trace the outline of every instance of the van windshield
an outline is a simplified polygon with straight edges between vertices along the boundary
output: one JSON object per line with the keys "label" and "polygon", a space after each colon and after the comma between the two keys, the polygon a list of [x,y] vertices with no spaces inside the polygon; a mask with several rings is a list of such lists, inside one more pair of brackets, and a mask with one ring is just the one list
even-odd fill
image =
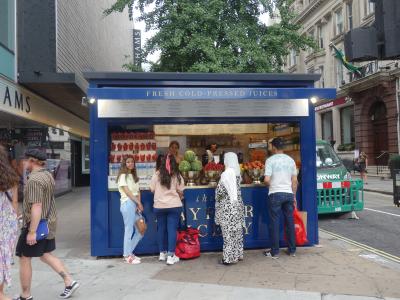
{"label": "van windshield", "polygon": [[331,146],[327,144],[323,144],[325,145],[317,145],[316,148],[316,162],[317,168],[330,167],[332,167],[337,166],[341,164],[341,160]]}

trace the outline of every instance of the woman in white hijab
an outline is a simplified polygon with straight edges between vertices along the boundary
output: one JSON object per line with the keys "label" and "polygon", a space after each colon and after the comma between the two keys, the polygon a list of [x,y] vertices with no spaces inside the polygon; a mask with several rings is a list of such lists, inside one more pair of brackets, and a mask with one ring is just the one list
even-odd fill
{"label": "woman in white hijab", "polygon": [[222,174],[216,190],[215,201],[215,223],[221,227],[224,242],[223,247],[223,257],[220,263],[227,265],[243,260],[243,235],[244,213],[244,207],[241,194],[240,181],[241,183],[240,169],[237,154],[230,152],[225,154],[224,158],[225,170]]}

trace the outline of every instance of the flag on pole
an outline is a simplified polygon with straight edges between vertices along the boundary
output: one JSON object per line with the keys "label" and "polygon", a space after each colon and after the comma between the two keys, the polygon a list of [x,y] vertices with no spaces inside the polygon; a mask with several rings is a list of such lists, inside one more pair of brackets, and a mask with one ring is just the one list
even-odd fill
{"label": "flag on pole", "polygon": [[361,77],[362,75],[362,71],[361,73],[362,67],[358,67],[354,65],[347,61],[344,54],[342,50],[338,49],[332,42],[330,45],[334,50],[335,52],[335,57],[342,62],[343,65],[351,72]]}

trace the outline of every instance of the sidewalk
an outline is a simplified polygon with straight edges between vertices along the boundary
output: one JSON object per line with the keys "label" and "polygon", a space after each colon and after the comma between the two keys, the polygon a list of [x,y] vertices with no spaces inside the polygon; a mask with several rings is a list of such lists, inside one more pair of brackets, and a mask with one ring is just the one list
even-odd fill
{"label": "sidewalk", "polygon": [[[364,191],[367,191],[380,193],[389,195],[393,195],[393,183],[392,179],[383,179],[383,180],[377,177],[368,176],[367,184],[364,184]],[[355,175],[351,174],[354,179],[360,179],[360,175]]]}
{"label": "sidewalk", "polygon": [[[89,208],[88,189],[79,189],[74,192],[57,199],[57,204],[59,219],[56,254],[63,259],[70,270],[81,283],[81,288],[73,298],[86,300],[97,299],[129,300],[134,299],[186,299],[194,300],[201,299],[243,299],[312,300],[316,299],[333,300],[388,299],[400,298],[400,290],[398,286],[400,278],[400,265],[382,259],[321,233],[320,237],[321,247],[300,248],[297,257],[291,258],[282,254],[280,259],[276,261],[265,258],[260,250],[245,251],[245,261],[233,266],[223,266],[216,264],[220,253],[205,253],[198,259],[190,261],[183,261],[173,266],[168,266],[158,262],[156,257],[144,257],[142,265],[126,265],[119,259],[97,259],[89,256]],[[32,290],[35,300],[55,299],[63,288],[60,278],[38,260],[34,260],[34,269]],[[14,284],[8,292],[11,296],[17,294],[19,290],[17,264],[13,271]]]}

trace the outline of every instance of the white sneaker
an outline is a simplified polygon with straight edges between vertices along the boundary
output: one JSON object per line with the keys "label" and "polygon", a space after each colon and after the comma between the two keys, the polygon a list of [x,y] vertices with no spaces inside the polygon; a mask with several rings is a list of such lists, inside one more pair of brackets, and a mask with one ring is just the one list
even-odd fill
{"label": "white sneaker", "polygon": [[175,255],[171,256],[168,256],[166,264],[168,265],[172,265],[178,262],[179,262],[179,257],[178,257]]}
{"label": "white sneaker", "polygon": [[133,255],[134,257],[140,261],[141,261],[141,258],[135,255]]}
{"label": "white sneaker", "polygon": [[125,262],[128,264],[132,264],[134,265],[139,264],[141,263],[140,259],[136,258],[138,257],[132,256],[127,256],[129,257],[125,258]]}
{"label": "white sneaker", "polygon": [[159,261],[166,261],[167,259],[167,253],[165,252],[160,252],[159,259]]}

